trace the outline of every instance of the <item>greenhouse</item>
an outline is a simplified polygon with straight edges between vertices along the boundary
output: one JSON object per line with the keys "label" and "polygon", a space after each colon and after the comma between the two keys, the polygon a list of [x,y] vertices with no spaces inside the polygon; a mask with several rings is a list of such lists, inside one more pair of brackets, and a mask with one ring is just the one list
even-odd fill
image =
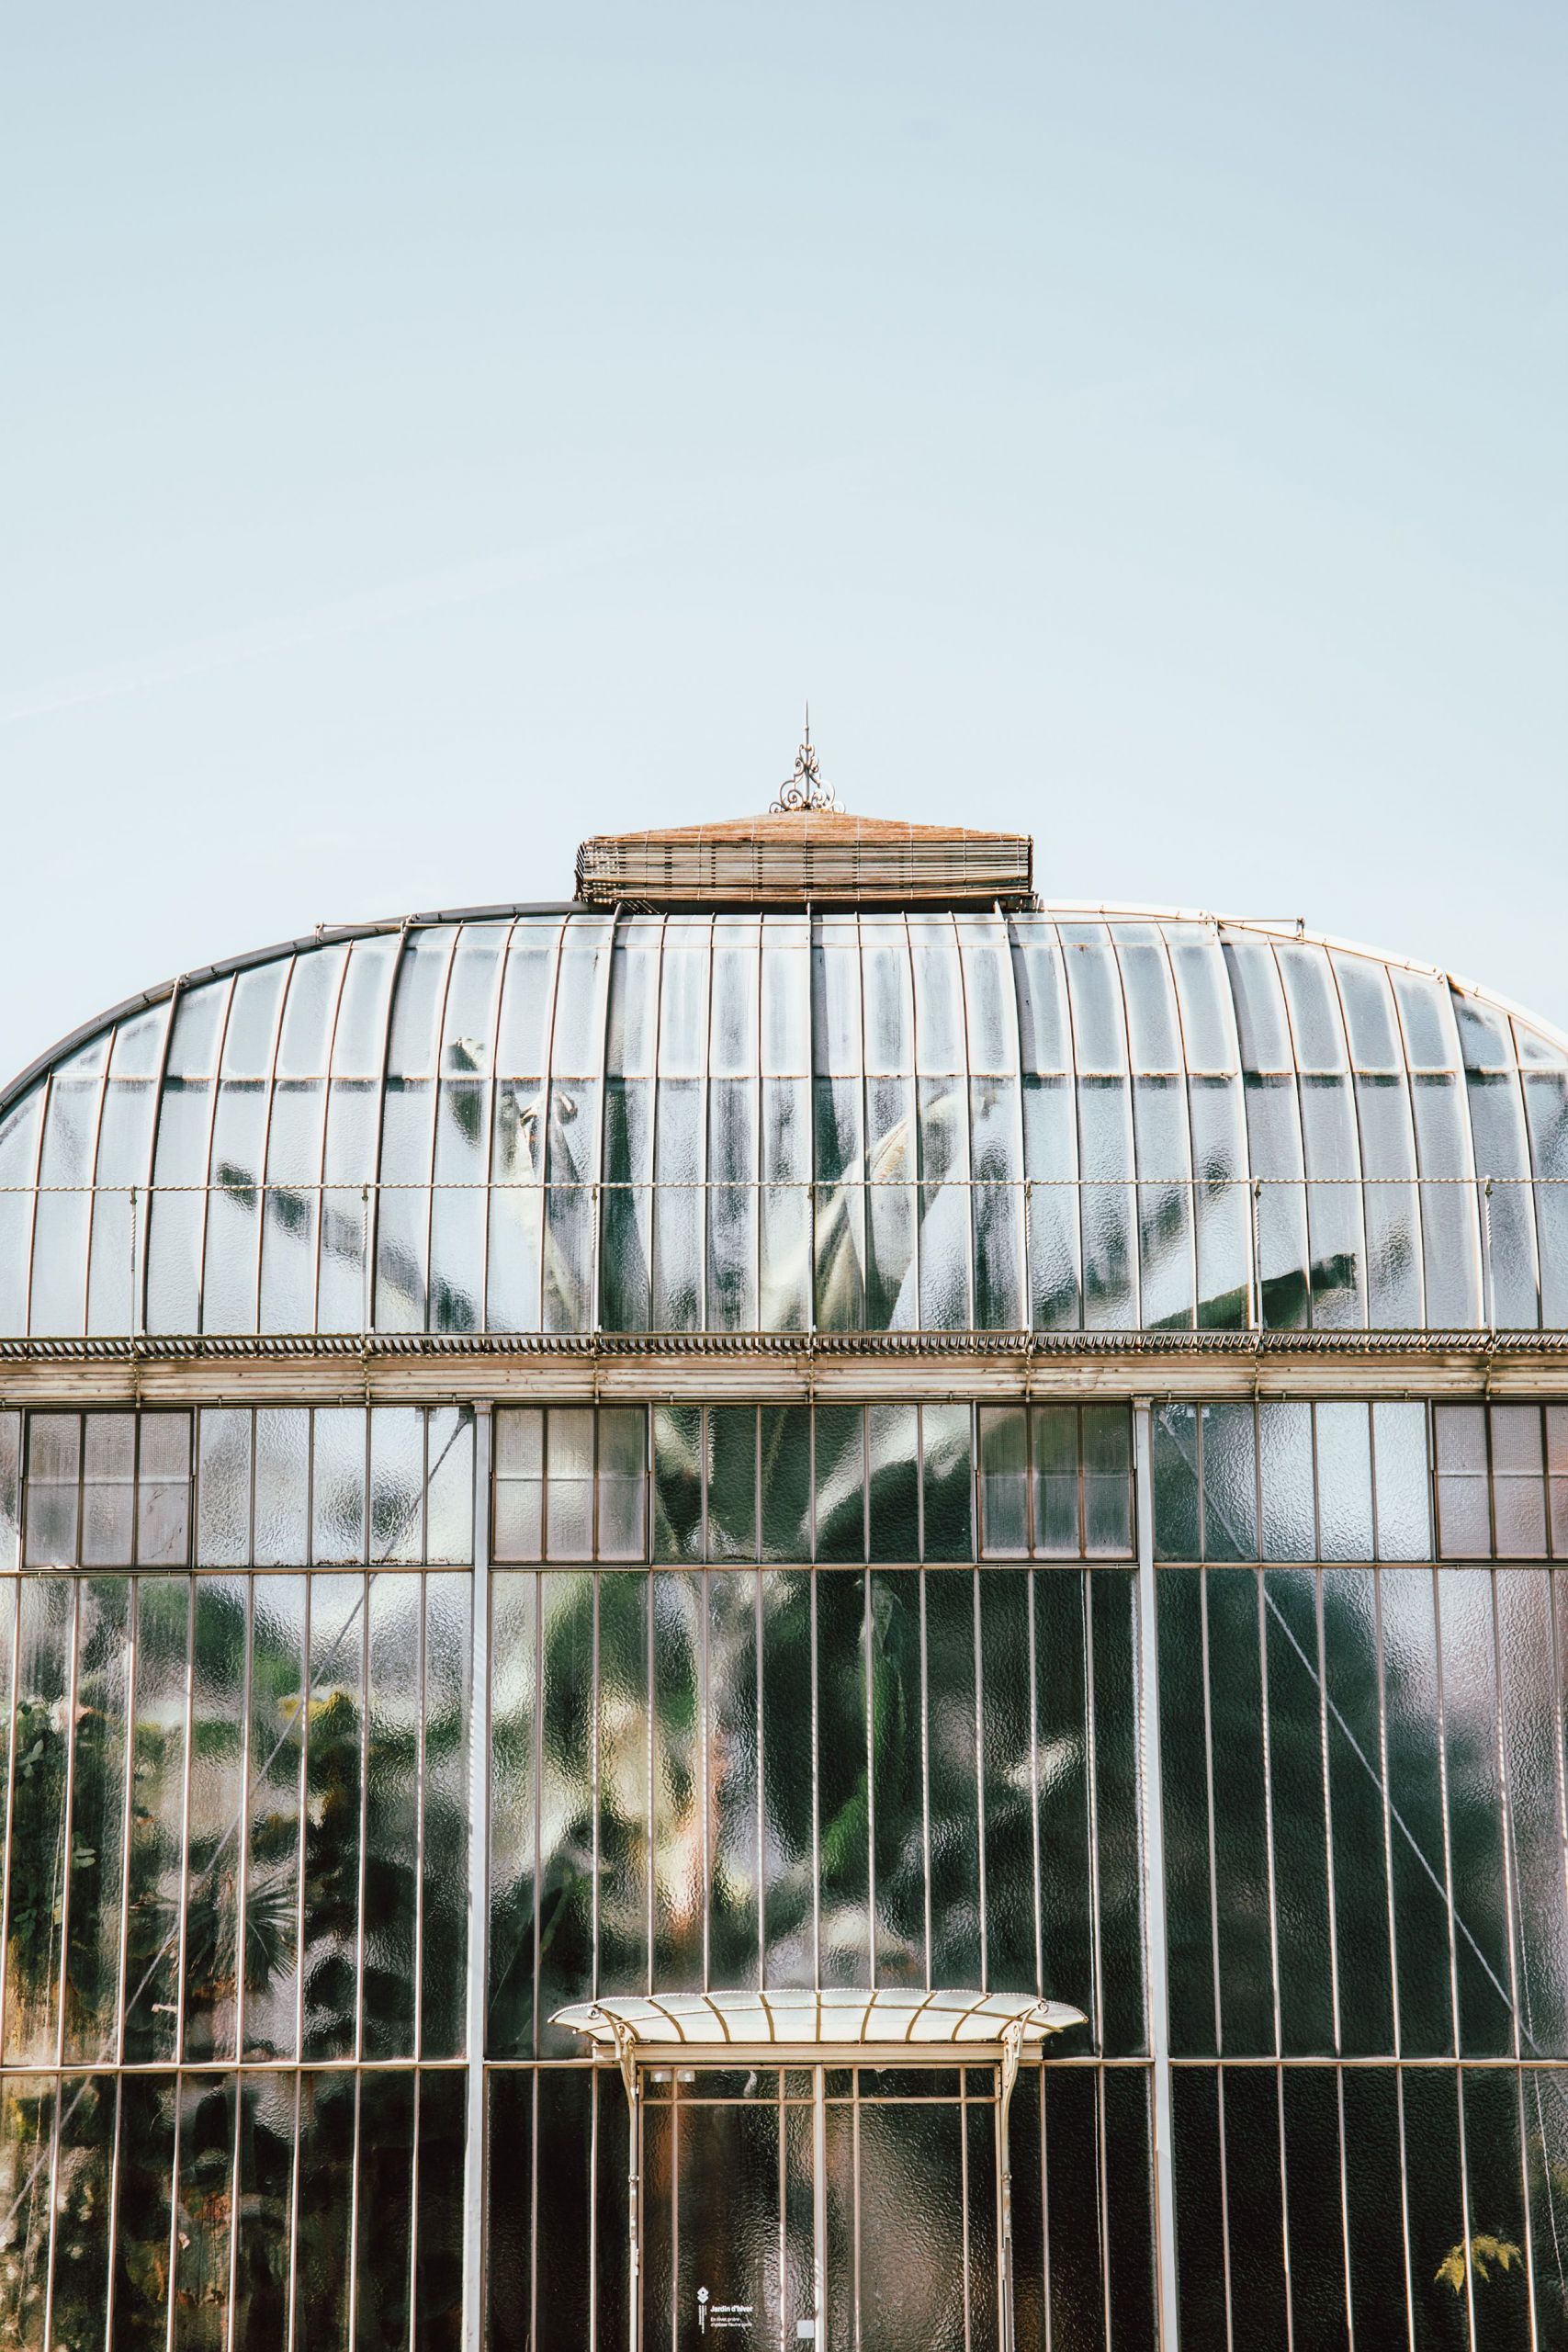
{"label": "greenhouse", "polygon": [[1568,2345],[1568,1039],[1467,982],[1286,923],[1042,899],[1029,837],[853,818],[828,806],[811,760],[773,814],[586,842],[571,897],[328,930],[154,987],[65,1040],[0,1094],[0,2347],[699,2352],[814,2343],[843,2352]]}

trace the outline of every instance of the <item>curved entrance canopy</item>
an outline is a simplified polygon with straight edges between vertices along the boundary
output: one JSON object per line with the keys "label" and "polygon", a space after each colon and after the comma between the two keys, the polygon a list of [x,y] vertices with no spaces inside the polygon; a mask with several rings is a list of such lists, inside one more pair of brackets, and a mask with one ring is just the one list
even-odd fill
{"label": "curved entrance canopy", "polygon": [[[861,2210],[889,2211],[919,2153],[892,2107],[862,2139],[860,2077],[970,2055],[992,2066],[995,2089],[977,2103],[991,2108],[995,2145],[997,2341],[1000,2352],[1014,2352],[1013,2247],[1008,2113],[1021,2059],[1055,2032],[1086,2020],[1077,2007],[1032,1996],[947,1989],[818,1987],[609,1996],[560,2008],[551,2018],[618,2061],[628,2100],[629,2352],[644,2352],[644,2227],[658,2277],[673,2280],[669,2316],[682,2347],[682,2314],[694,2314],[698,2337],[712,2324],[780,2340],[828,2343],[829,2299],[845,2290],[829,2278],[829,2081],[852,2080],[856,2123],[839,2163],[855,2214],[854,2339],[860,2341]],[[734,2083],[726,2067],[750,2066],[746,2095],[772,2115],[773,2156],[748,2170],[745,2136],[734,2123],[735,2095],[700,2090],[687,2102],[681,2086]],[[747,2265],[736,2248],[790,2245],[793,2208],[786,2183],[792,2163],[810,2203],[809,2244],[801,2234],[796,2263]],[[790,2069],[810,2068],[810,2146],[783,2130]],[[947,2169],[956,2242],[969,2247],[969,2167],[962,2157]],[[716,2197],[704,2191],[679,2222],[682,2165],[688,2177],[726,2185]],[[903,2170],[877,2175],[889,2141],[901,2146]],[[974,2101],[966,2089],[952,2107],[962,2136]],[[646,2109],[661,2082],[669,2086],[662,2101]],[[931,2102],[903,2110],[925,2119]],[[768,2122],[750,2128],[769,2143]]]}
{"label": "curved entrance canopy", "polygon": [[861,1989],[834,1987],[610,1996],[561,2008],[551,2021],[643,2063],[675,2052],[719,2058],[766,2048],[779,2054],[898,2052],[981,2046],[993,2052],[1006,2041],[1023,2051],[1038,2049],[1047,2036],[1084,2021],[1084,2013],[1070,2005],[1022,1996],[966,1990]]}

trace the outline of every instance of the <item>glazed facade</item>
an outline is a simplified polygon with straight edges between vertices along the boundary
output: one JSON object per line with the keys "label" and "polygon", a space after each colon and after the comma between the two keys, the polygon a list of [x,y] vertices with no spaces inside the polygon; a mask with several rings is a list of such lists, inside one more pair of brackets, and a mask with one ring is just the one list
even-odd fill
{"label": "glazed facade", "polygon": [[[0,2346],[573,2346],[829,2344],[840,2348],[1568,2344],[1568,1467],[1567,1048],[1544,1027],[1436,975],[1265,928],[1134,913],[599,916],[557,910],[427,922],[305,944],[124,1010],[13,1089],[0,1130]],[[624,2076],[555,2017],[585,2000],[749,1992],[919,1997],[940,1987],[1058,2000],[1084,2013],[1004,2092],[998,2052],[797,2050],[643,2068],[634,2233]],[[1005,2261],[998,2154],[1004,2118],[1012,2222]]]}

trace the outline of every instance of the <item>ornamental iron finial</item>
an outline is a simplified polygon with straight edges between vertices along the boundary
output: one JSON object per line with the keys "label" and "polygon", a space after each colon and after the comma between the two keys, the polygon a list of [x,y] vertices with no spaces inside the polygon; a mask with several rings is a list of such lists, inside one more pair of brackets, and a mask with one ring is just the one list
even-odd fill
{"label": "ornamental iron finial", "polygon": [[836,789],[823,779],[810,734],[808,702],[806,707],[804,736],[791,777],[780,786],[778,798],[770,806],[769,814],[837,809]]}

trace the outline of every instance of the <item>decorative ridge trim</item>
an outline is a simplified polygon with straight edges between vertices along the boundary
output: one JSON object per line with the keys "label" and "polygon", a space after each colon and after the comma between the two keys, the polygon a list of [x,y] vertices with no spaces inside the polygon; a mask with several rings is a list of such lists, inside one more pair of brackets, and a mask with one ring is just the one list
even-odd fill
{"label": "decorative ridge trim", "polygon": [[1336,1330],[1022,1332],[991,1330],[871,1333],[604,1333],[151,1335],[139,1338],[0,1338],[0,1362],[93,1363],[523,1357],[585,1361],[611,1358],[906,1360],[981,1356],[1033,1358],[1310,1357],[1568,1356],[1568,1330]]}

